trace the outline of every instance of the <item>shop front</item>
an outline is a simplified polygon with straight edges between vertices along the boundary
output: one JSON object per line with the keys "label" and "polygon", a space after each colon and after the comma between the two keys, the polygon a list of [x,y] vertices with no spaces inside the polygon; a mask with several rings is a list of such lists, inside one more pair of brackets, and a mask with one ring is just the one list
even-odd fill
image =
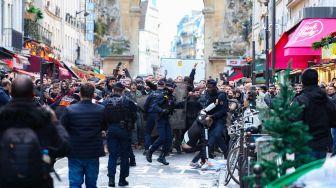
{"label": "shop front", "polygon": [[53,53],[53,49],[49,47],[42,43],[33,40],[29,40],[24,43],[25,48],[30,50],[31,55],[29,59],[30,65],[24,67],[25,71],[37,74],[40,74],[41,72],[45,75],[50,78],[59,79],[71,79],[72,76],[70,72],[66,69],[65,68],[59,60],[55,59],[56,55]]}
{"label": "shop front", "polygon": [[[312,43],[313,43],[328,35],[334,31],[336,31],[336,25],[335,23],[336,19],[305,19],[301,21],[298,25],[286,32],[281,36],[275,47],[276,51],[276,60],[275,69],[286,69],[291,61],[292,63],[291,70],[300,70],[308,68],[311,65],[312,61],[315,66],[321,63],[322,51],[320,50],[314,50],[312,47]],[[270,59],[269,63],[269,67],[271,67],[271,55],[269,55]]]}

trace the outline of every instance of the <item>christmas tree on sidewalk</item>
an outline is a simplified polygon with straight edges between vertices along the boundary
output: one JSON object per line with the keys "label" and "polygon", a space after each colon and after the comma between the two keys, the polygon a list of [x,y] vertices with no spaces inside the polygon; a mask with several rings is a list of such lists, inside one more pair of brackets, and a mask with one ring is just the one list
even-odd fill
{"label": "christmas tree on sidewalk", "polygon": [[[299,121],[298,117],[302,110],[302,106],[300,106],[296,103],[293,103],[293,99],[295,95],[289,83],[289,75],[290,69],[288,68],[285,76],[284,83],[280,85],[280,92],[276,98],[272,101],[273,107],[270,112],[270,117],[265,120],[264,127],[265,132],[271,136],[272,138],[269,149],[260,156],[273,156],[271,161],[265,157],[262,157],[261,161],[257,164],[261,165],[263,171],[261,184],[264,186],[285,174],[288,169],[300,167],[302,165],[311,162],[313,159],[304,154],[310,151],[310,148],[306,146],[307,142],[312,138],[308,132],[308,126]],[[293,158],[294,154],[296,158]]]}

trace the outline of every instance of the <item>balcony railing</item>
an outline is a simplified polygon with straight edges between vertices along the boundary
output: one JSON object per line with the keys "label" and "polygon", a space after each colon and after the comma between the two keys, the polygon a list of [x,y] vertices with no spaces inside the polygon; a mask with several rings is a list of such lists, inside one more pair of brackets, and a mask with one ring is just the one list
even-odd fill
{"label": "balcony railing", "polygon": [[42,42],[50,46],[51,45],[52,37],[52,32],[51,32],[38,23],[30,20],[25,20],[24,25],[24,36],[27,38]]}
{"label": "balcony railing", "polygon": [[4,48],[5,47],[10,48],[21,51],[22,49],[23,41],[23,37],[21,32],[14,30],[16,29],[8,28],[4,28],[3,30],[3,34],[2,39]]}

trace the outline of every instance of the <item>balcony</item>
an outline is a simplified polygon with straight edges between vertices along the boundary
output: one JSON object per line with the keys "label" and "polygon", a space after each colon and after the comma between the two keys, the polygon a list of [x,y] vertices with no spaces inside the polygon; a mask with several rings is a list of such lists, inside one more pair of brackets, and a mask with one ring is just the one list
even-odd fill
{"label": "balcony", "polygon": [[8,28],[4,28],[3,30],[3,34],[2,38],[3,44],[4,47],[13,49],[14,50],[20,51],[22,50],[23,42],[23,37],[21,32],[14,30],[16,29]]}
{"label": "balcony", "polygon": [[30,20],[25,19],[24,26],[24,37],[30,39],[35,40],[46,44],[50,46],[51,46],[52,36],[52,32],[51,32],[38,23]]}

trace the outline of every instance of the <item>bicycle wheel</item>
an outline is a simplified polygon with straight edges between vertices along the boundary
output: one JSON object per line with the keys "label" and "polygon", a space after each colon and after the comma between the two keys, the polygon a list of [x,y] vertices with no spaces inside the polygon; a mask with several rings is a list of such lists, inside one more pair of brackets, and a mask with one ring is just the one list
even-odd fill
{"label": "bicycle wheel", "polygon": [[239,175],[234,173],[238,170],[238,165],[239,151],[239,147],[235,147],[237,148],[234,148],[229,152],[227,160],[227,170],[232,179],[238,184],[239,184],[239,178],[235,176]]}
{"label": "bicycle wheel", "polygon": [[226,152],[230,152],[233,148],[238,147],[239,143],[239,136],[235,135],[237,136],[233,136],[230,140],[228,146],[228,151]]}

